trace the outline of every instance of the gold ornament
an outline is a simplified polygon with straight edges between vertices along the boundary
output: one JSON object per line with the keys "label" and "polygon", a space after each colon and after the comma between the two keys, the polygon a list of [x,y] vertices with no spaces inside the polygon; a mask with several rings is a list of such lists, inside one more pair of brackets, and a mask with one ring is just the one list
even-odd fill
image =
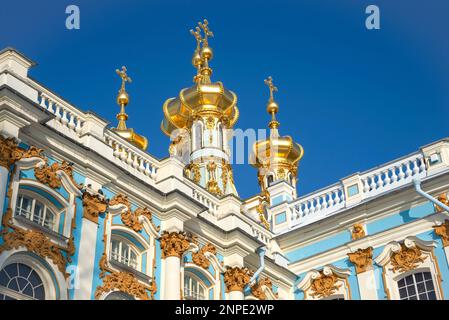
{"label": "gold ornament", "polygon": [[372,247],[369,247],[365,249],[358,249],[356,252],[348,254],[349,260],[355,265],[357,274],[367,271],[367,268],[372,265],[372,261],[373,249]]}
{"label": "gold ornament", "polygon": [[401,245],[401,250],[392,254],[391,258],[391,262],[392,266],[391,270],[395,272],[404,272],[409,271],[414,269],[421,263],[425,260],[425,256],[424,258],[422,252],[417,246],[409,248],[402,244]]}
{"label": "gold ornament", "polygon": [[234,291],[243,291],[245,287],[249,282],[253,274],[254,273],[247,268],[233,267],[228,267],[224,274],[224,280],[226,288],[227,293]]}
{"label": "gold ornament", "polygon": [[[274,290],[272,288],[272,281],[268,278],[264,278],[262,279],[261,279],[255,284],[251,287],[251,291],[253,296],[260,300],[266,300],[267,298],[266,294],[265,293],[262,289],[263,286],[266,286],[270,291]],[[276,292],[275,296],[277,297],[278,295]]]}
{"label": "gold ornament", "polygon": [[8,169],[9,170],[11,165],[15,164],[15,162],[21,159],[35,157],[43,159],[45,158],[42,154],[43,150],[32,146],[27,150],[24,149],[18,146],[16,139],[12,138],[7,138],[0,134],[0,165]]}
{"label": "gold ornament", "polygon": [[138,281],[132,273],[124,272],[117,272],[106,275],[103,280],[103,284],[96,289],[95,296],[97,300],[100,298],[103,293],[107,293],[113,291],[118,291],[126,293],[137,298],[141,300],[150,300],[148,293],[152,288],[143,284]]}
{"label": "gold ornament", "polygon": [[100,214],[104,213],[107,209],[107,204],[105,199],[98,194],[93,195],[86,191],[82,196],[83,212],[83,216],[94,223],[98,223],[98,218]]}
{"label": "gold ornament", "polygon": [[72,165],[64,161],[60,164],[55,162],[49,166],[46,164],[41,168],[35,166],[34,172],[36,177],[38,181],[49,186],[54,189],[61,187],[62,184],[61,179],[57,174],[58,171],[62,171],[66,173],[75,185],[79,188],[81,187],[75,182],[73,176],[73,170]]}
{"label": "gold ornament", "polygon": [[4,234],[3,238],[4,242],[0,247],[0,255],[3,251],[25,247],[29,251],[43,258],[49,258],[57,266],[59,270],[67,279],[68,275],[65,269],[67,261],[65,257],[61,253],[58,246],[52,243],[50,239],[41,232],[32,230],[24,230],[16,227],[14,231]]}
{"label": "gold ornament", "polygon": [[325,298],[335,293],[341,286],[341,284],[337,284],[338,279],[336,275],[332,274],[330,275],[326,275],[320,270],[320,276],[312,281],[311,288],[312,293],[310,295],[313,297],[321,298]]}
{"label": "gold ornament", "polygon": [[191,238],[187,236],[185,232],[170,232],[164,231],[160,239],[160,244],[162,251],[162,258],[173,257],[171,256],[180,258],[189,248],[190,242],[191,242]]}
{"label": "gold ornament", "polygon": [[[442,194],[438,196],[438,200],[444,204],[448,206],[449,206],[449,201],[446,193],[442,193]],[[435,208],[437,212],[440,212],[445,211],[444,209],[437,205],[435,205]]]}
{"label": "gold ornament", "polygon": [[443,244],[444,248],[445,247],[449,246],[449,220],[446,219],[442,225],[438,226],[433,226],[434,230],[437,235],[441,237]]}
{"label": "gold ornament", "polygon": [[214,245],[209,243],[209,244],[204,245],[198,252],[192,254],[192,261],[197,265],[205,269],[208,269],[210,265],[210,261],[209,260],[205,255],[206,251],[214,255],[216,254],[216,249]]}
{"label": "gold ornament", "polygon": [[365,237],[365,232],[364,228],[362,224],[355,224],[352,229],[352,233],[351,233],[353,241],[354,240],[355,240]]}

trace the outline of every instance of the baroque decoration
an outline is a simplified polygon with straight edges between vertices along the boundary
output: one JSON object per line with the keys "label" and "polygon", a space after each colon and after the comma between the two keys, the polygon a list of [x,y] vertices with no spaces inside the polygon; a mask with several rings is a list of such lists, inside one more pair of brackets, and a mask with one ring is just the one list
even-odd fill
{"label": "baroque decoration", "polygon": [[364,228],[362,224],[355,224],[352,229],[351,236],[352,234],[352,239],[355,240],[360,239],[366,236],[366,234]]}
{"label": "baroque decoration", "polygon": [[392,266],[391,270],[395,272],[399,271],[400,272],[404,272],[412,270],[416,268],[420,263],[424,262],[425,258],[422,253],[421,249],[415,246],[408,248],[405,244],[401,244],[401,250],[392,254],[391,258],[391,262]]}
{"label": "baroque decoration", "polygon": [[189,248],[192,241],[192,238],[188,236],[185,232],[170,232],[164,231],[160,238],[160,244],[162,251],[162,258],[172,257],[176,257],[180,258]]}
{"label": "baroque decoration", "polygon": [[441,237],[443,244],[444,248],[445,247],[449,246],[449,221],[447,218],[442,225],[433,226],[434,230],[437,235]]}
{"label": "baroque decoration", "polygon": [[362,273],[368,270],[368,267],[372,266],[373,248],[369,247],[365,249],[358,249],[356,252],[348,254],[349,260],[355,265],[357,274]]}
{"label": "baroque decoration", "polygon": [[247,268],[235,267],[228,267],[224,274],[224,280],[226,288],[227,293],[234,291],[243,291],[246,285],[249,284],[251,278],[254,273]]}
{"label": "baroque decoration", "polygon": [[[271,292],[272,290],[272,281],[268,278],[265,278],[261,279],[255,284],[251,287],[251,292],[253,296],[260,300],[266,300],[267,296],[264,290],[263,291],[264,287],[268,288]],[[275,297],[279,296],[276,294],[274,294]]]}
{"label": "baroque decoration", "polygon": [[205,253],[208,252],[214,255],[216,254],[216,249],[214,245],[209,243],[209,244],[204,245],[198,252],[192,254],[192,259],[193,263],[205,269],[208,269],[210,265],[210,260],[206,257]]}
{"label": "baroque decoration", "polygon": [[19,228],[15,228],[14,232],[6,233],[3,237],[4,243],[0,247],[0,254],[4,251],[24,247],[29,251],[34,253],[43,258],[48,258],[58,267],[59,271],[67,277],[68,275],[65,271],[65,267],[67,260],[61,253],[58,246],[50,241],[51,240],[42,233],[43,232],[30,230],[23,230]]}
{"label": "baroque decoration", "polygon": [[100,214],[104,213],[107,209],[107,202],[103,195],[97,194],[92,194],[86,190],[82,196],[83,212],[83,216],[94,223],[98,223],[98,218]]}
{"label": "baroque decoration", "polygon": [[148,293],[150,288],[141,283],[136,279],[134,275],[128,272],[115,272],[105,276],[103,279],[103,284],[96,289],[95,296],[96,300],[101,298],[102,294],[107,293],[114,291],[118,291],[126,293],[137,298],[141,300],[150,300]]}
{"label": "baroque decoration", "polygon": [[141,222],[140,217],[146,217],[158,232],[159,228],[155,226],[152,219],[152,215],[149,209],[145,207],[143,208],[138,208],[133,212],[131,209],[131,204],[127,196],[122,194],[118,194],[109,201],[109,205],[112,206],[121,204],[127,207],[127,210],[122,211],[121,216],[121,220],[124,224],[126,226],[137,232],[141,231],[143,229],[143,225]]}
{"label": "baroque decoration", "polygon": [[44,159],[44,157],[42,154],[43,150],[32,146],[27,150],[24,149],[18,146],[18,143],[15,138],[7,138],[0,134],[0,165],[9,169],[11,165],[15,164],[15,162],[21,159],[28,158],[36,157]]}
{"label": "baroque decoration", "polygon": [[335,274],[326,275],[323,271],[320,271],[319,277],[313,280],[311,286],[311,296],[319,298],[325,298],[335,293],[341,286],[341,284],[337,284],[338,278]]}
{"label": "baroque decoration", "polygon": [[72,165],[64,161],[60,164],[55,162],[49,166],[46,164],[40,167],[39,166],[35,167],[34,173],[38,181],[49,186],[54,189],[61,187],[62,184],[61,179],[58,175],[58,171],[62,171],[66,173],[70,178],[74,184],[80,188],[74,180],[73,175],[73,170]]}
{"label": "baroque decoration", "polygon": [[[442,194],[438,196],[438,200],[444,204],[447,205],[449,205],[449,200],[446,193],[442,193]],[[437,205],[435,205],[435,208],[437,212],[441,212],[445,210],[444,209]]]}

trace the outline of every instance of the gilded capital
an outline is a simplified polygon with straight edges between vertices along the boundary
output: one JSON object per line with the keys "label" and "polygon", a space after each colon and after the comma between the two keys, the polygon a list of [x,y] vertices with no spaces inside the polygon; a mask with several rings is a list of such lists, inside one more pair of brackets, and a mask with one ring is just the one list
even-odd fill
{"label": "gilded capital", "polygon": [[437,226],[433,226],[434,230],[437,235],[441,237],[443,244],[444,248],[445,247],[449,246],[449,220],[446,219],[442,225]]}
{"label": "gilded capital", "polygon": [[164,231],[160,239],[160,243],[162,251],[162,258],[172,257],[176,257],[180,258],[189,247],[191,241],[190,237],[187,236],[185,232],[170,232]]}
{"label": "gilded capital", "polygon": [[248,268],[232,267],[228,267],[224,274],[224,280],[226,288],[227,293],[234,291],[243,291],[246,285],[249,284],[251,277],[253,273]]}
{"label": "gilded capital", "polygon": [[368,268],[372,265],[373,247],[369,247],[365,249],[358,249],[356,252],[348,254],[349,260],[355,265],[357,274],[362,273],[368,270]]}

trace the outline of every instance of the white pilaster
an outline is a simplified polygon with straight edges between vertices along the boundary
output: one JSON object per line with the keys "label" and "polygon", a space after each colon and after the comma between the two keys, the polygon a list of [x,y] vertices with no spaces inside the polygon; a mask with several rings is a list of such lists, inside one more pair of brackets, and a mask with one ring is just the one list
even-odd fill
{"label": "white pilaster", "polygon": [[165,266],[164,289],[164,300],[181,300],[181,286],[180,288],[181,280],[181,271],[180,264],[181,266],[180,258],[175,256],[172,256],[165,258]]}
{"label": "white pilaster", "polygon": [[8,176],[8,169],[2,166],[0,166],[0,222],[4,211],[4,202],[6,195],[7,186]]}
{"label": "white pilaster", "polygon": [[357,278],[361,300],[378,300],[377,291],[376,281],[375,278],[374,271],[371,267],[371,269],[364,272],[360,273],[357,274]]}
{"label": "white pilaster", "polygon": [[97,236],[98,225],[84,217],[82,220],[81,233],[81,239],[79,249],[78,265],[79,287],[75,289],[74,298],[76,300],[90,300],[91,298],[93,276],[95,260],[95,247]]}

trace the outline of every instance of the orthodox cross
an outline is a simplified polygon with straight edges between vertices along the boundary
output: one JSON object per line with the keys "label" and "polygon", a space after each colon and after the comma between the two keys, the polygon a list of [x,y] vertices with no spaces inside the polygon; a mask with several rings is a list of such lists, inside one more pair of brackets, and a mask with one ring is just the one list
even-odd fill
{"label": "orthodox cross", "polygon": [[264,80],[264,83],[269,87],[270,93],[270,100],[273,101],[274,99],[273,93],[278,91],[278,88],[275,86],[274,86],[272,77],[270,75],[268,78]]}
{"label": "orthodox cross", "polygon": [[124,66],[123,65],[121,70],[117,69],[116,68],[116,73],[120,76],[122,80],[121,91],[125,91],[125,86],[126,82],[131,83],[132,81],[132,80],[127,74],[127,68]]}
{"label": "orthodox cross", "polygon": [[212,37],[214,36],[212,31],[209,28],[209,24],[207,20],[205,18],[203,23],[199,22],[198,23],[199,27],[203,30],[204,36],[203,42],[204,46],[204,47],[208,47],[208,37]]}
{"label": "orthodox cross", "polygon": [[203,40],[201,36],[201,31],[200,27],[197,26],[195,30],[195,31],[191,29],[190,32],[195,38],[197,43],[197,49],[199,52],[200,46],[200,45]]}

